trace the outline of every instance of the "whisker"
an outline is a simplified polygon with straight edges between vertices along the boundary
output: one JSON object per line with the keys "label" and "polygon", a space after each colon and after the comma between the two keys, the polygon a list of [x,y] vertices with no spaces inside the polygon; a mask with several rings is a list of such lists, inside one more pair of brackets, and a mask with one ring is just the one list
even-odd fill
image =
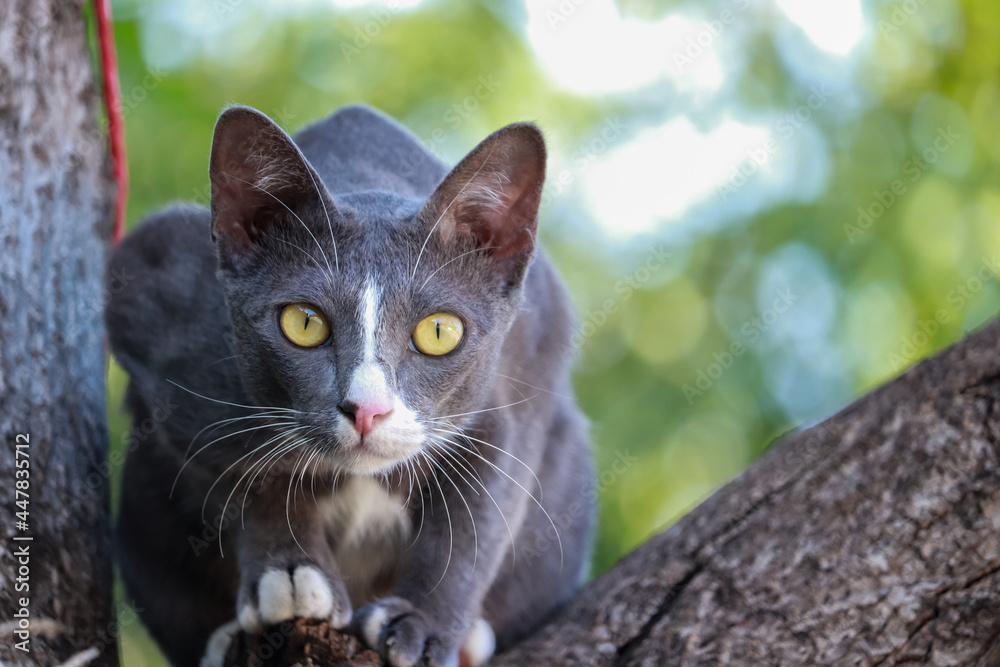
{"label": "whisker", "polygon": [[402,461],[403,466],[405,466],[408,480],[408,490],[404,506],[409,508],[411,500],[413,488],[414,476],[412,465],[408,457]]}
{"label": "whisker", "polygon": [[[450,440],[438,436],[434,436],[440,444],[437,450],[446,455],[461,465],[467,470],[471,472],[470,477],[478,483],[487,496],[493,503],[505,524],[511,543],[511,561],[513,566],[515,559],[516,546],[512,530],[503,510],[488,489],[478,472],[456,452],[451,451],[446,445],[452,444]],[[472,489],[470,481],[465,480]],[[463,480],[466,478],[462,476]]]}
{"label": "whisker", "polygon": [[[445,566],[441,576],[435,585],[430,589],[429,593],[433,592],[443,580],[450,566],[450,562],[453,554],[454,538],[453,528],[447,501],[436,475],[432,472],[431,477],[435,482],[440,494],[448,522],[449,532],[449,551]],[[436,462],[423,451],[419,452],[424,455],[426,459],[433,468]]]}
{"label": "whisker", "polygon": [[326,255],[321,244],[313,233],[300,217],[293,211],[282,201],[277,197],[263,188],[253,183],[244,180],[231,174],[226,175],[253,187],[264,193],[279,203],[300,222],[305,230],[310,234],[326,264],[329,275],[327,279],[332,281],[333,270],[329,263]]}
{"label": "whisker", "polygon": [[492,449],[509,457],[526,469],[532,477],[537,487],[542,498],[544,498],[544,494],[542,485],[533,468],[518,457],[510,452],[502,448],[480,439],[474,437],[466,433],[452,424],[447,424],[452,428],[446,429],[435,427],[435,430],[443,433],[447,433],[468,439],[473,442],[484,445]]}
{"label": "whisker", "polygon": [[[315,489],[316,473],[320,463],[319,456],[317,456],[316,466],[315,466],[311,475],[310,488],[314,504],[319,504],[316,498]],[[320,455],[320,450],[317,448],[317,454]]]}
{"label": "whisker", "polygon": [[431,442],[431,448],[445,457],[451,467],[459,473],[461,479],[465,480],[475,494],[480,495],[479,491],[467,481],[463,473],[468,473],[473,476],[474,481],[481,483],[481,478],[475,470],[466,466],[457,469],[458,462],[462,461],[461,457],[446,447],[449,441],[437,435]]}
{"label": "whisker", "polygon": [[200,448],[192,455],[183,462],[172,484],[169,496],[172,499],[174,491],[182,473],[191,462],[200,454],[212,445],[223,440],[243,434],[286,424],[294,424],[294,421],[286,422],[270,422],[258,425],[216,438]]}
{"label": "whisker", "polygon": [[211,367],[219,363],[233,359],[237,358],[239,355],[229,355],[231,356],[224,357],[210,363],[207,367]]}
{"label": "whisker", "polygon": [[280,432],[274,436],[237,459],[228,466],[215,480],[206,493],[202,508],[202,520],[204,521],[205,508],[212,492],[224,476],[241,462],[255,453],[281,437],[285,433]]}
{"label": "whisker", "polygon": [[244,420],[263,418],[276,417],[280,416],[287,419],[289,416],[282,412],[267,410],[262,410],[260,413],[225,419],[210,423],[197,432],[189,444],[185,452],[185,460],[190,453],[191,448],[199,437],[207,431],[211,432],[217,430],[224,424],[233,423]]}
{"label": "whisker", "polygon": [[[229,471],[243,459],[271,443],[282,435],[278,434],[236,461],[218,476],[209,489],[203,502],[202,511],[202,521],[205,521],[204,513],[209,498],[216,485]],[[223,521],[231,498],[238,488],[240,483],[247,473],[244,473],[237,482],[227,497],[220,515],[219,526],[218,530],[219,540],[220,556],[224,557],[222,537]]]}
{"label": "whisker", "polygon": [[330,217],[323,194],[320,190],[313,174],[312,169],[307,168],[307,172],[319,198],[327,223],[331,240],[333,244],[333,248],[335,257],[335,262],[338,272],[339,270],[339,259],[336,242]]}
{"label": "whisker", "polygon": [[[284,452],[280,455],[271,460],[261,479],[263,485],[270,472],[274,467],[280,460],[284,456]],[[301,442],[297,442],[296,445],[297,446],[301,444]]]}
{"label": "whisker", "polygon": [[[245,477],[252,471],[263,465],[263,461],[267,460],[277,453],[283,453],[289,451],[297,446],[293,438],[290,433],[284,433],[276,437],[280,437],[284,436],[284,439],[269,452],[256,462],[246,471],[241,476],[234,485],[226,500],[223,515],[228,507],[229,503]],[[252,484],[252,480],[248,483],[240,507],[241,527],[245,529],[245,511],[246,503]],[[221,523],[219,540],[220,546],[220,554],[222,549],[221,532]]]}
{"label": "whisker", "polygon": [[254,472],[247,484],[241,507],[241,523],[245,528],[244,513],[247,499],[256,479],[258,475],[263,472],[266,465],[274,460],[281,452],[282,448],[289,444],[294,440],[296,433],[308,428],[304,426],[300,426],[289,430],[282,430],[280,435],[286,436],[283,441],[269,452],[256,461],[237,483],[237,487],[244,477],[252,471]]}
{"label": "whisker", "polygon": [[407,549],[407,551],[416,543],[420,536],[425,522],[425,505],[426,507],[424,488],[429,488],[429,481],[427,478],[426,470],[421,467],[416,459],[422,454],[422,451],[418,451],[417,456],[413,460],[413,469],[415,473],[419,473],[423,480],[423,484],[420,484],[420,477],[417,478],[417,488],[420,496],[421,512],[420,524],[417,533],[413,538],[410,545]]}
{"label": "whisker", "polygon": [[515,406],[537,397],[537,393],[536,395],[524,398],[521,400],[510,403],[505,405],[468,412],[441,416],[429,419],[426,421],[435,422],[439,422],[456,417],[468,416],[507,408]]}
{"label": "whisker", "polygon": [[[307,557],[310,557],[309,553],[304,549],[295,534],[290,518],[290,498],[294,485],[295,471],[306,452],[303,452],[296,461],[289,479],[288,490],[286,494],[286,521],[291,535],[294,542]],[[300,441],[299,446],[303,445]]]}
{"label": "whisker", "polygon": [[[274,456],[295,447],[294,438],[291,433],[282,433],[274,437],[272,441],[280,440],[280,442],[258,460],[251,465],[240,477],[235,484],[227,497],[224,510],[226,508],[247,475],[256,470],[258,472],[265,462],[269,460]],[[241,522],[241,527],[245,529],[245,509],[250,490],[253,488],[253,481],[256,477],[256,472],[247,484],[240,508]]]}
{"label": "whisker", "polygon": [[[291,493],[296,484],[296,470],[298,470],[300,464],[311,455],[311,451],[307,449],[303,449],[300,453],[293,466],[292,472],[289,479],[288,492],[291,497],[290,500],[292,504],[292,507],[297,508],[297,497],[298,493]],[[288,512],[288,500],[286,500],[286,515]],[[305,440],[303,437],[302,443],[304,446]]]}
{"label": "whisker", "polygon": [[309,412],[305,412],[293,409],[273,406],[261,406],[240,404],[212,398],[193,391],[169,379],[165,380],[180,389],[200,398],[221,404],[254,410],[274,410],[300,414],[316,414]]}
{"label": "whisker", "polygon": [[[559,531],[551,517],[537,498],[526,489],[523,485],[494,463],[472,448],[464,446],[455,441],[450,441],[452,445],[478,458],[519,487],[536,505],[545,516],[553,529],[556,536],[560,551],[560,567],[562,567],[564,559],[563,548]],[[456,434],[462,437],[469,437],[462,434]],[[505,451],[499,448],[494,448],[500,451]]]}
{"label": "whisker", "polygon": [[418,254],[411,277],[411,281],[414,280],[420,260],[425,249],[432,235],[445,215],[458,198],[466,189],[478,176],[481,170],[485,167],[493,153],[496,143],[492,143],[486,158],[480,165],[469,179],[452,199],[441,213],[429,232]]}
{"label": "whisker", "polygon": [[467,255],[477,252],[488,250],[496,249],[498,246],[489,246],[474,249],[463,253],[449,260],[436,269],[435,271],[431,273],[421,286],[421,291],[433,277],[437,273],[451,263]]}
{"label": "whisker", "polygon": [[499,373],[496,373],[497,376],[511,381],[516,382],[541,392],[553,395],[558,397],[565,398],[572,401],[574,399],[570,396],[541,388],[519,379]]}
{"label": "whisker", "polygon": [[435,463],[445,478],[452,486],[465,506],[470,517],[473,530],[475,551],[474,552],[474,561],[472,567],[473,571],[478,561],[478,534],[473,513],[463,494],[459,488],[451,478],[441,463],[436,461]]}
{"label": "whisker", "polygon": [[262,410],[256,414],[242,415],[237,417],[225,418],[209,424],[200,430],[192,440],[194,440],[205,432],[218,430],[222,425],[234,423],[245,420],[271,418],[290,419],[294,419],[297,415],[283,411],[271,410]]}
{"label": "whisker", "polygon": [[[304,482],[306,473],[309,471],[309,467],[313,462],[321,453],[319,449],[313,449],[306,461],[299,479],[299,489],[304,499],[306,495]],[[313,482],[315,479],[315,469],[311,478]],[[311,443],[311,438],[306,437],[307,443]],[[314,501],[316,496],[313,493]]]}
{"label": "whisker", "polygon": [[[297,249],[304,254],[317,265],[318,268],[322,271],[323,267],[315,257],[310,253],[306,251],[299,245],[273,235],[266,235],[270,238],[290,246]],[[330,278],[326,278],[329,285],[330,283]]]}

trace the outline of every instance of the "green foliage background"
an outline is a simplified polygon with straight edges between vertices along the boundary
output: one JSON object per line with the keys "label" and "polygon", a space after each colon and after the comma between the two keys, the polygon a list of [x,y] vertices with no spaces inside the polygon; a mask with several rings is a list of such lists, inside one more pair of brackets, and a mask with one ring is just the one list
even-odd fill
{"label": "green foliage background", "polygon": [[[583,323],[575,388],[592,423],[601,493],[601,522],[593,568],[597,574],[747,466],[777,435],[825,416],[990,319],[1000,306],[993,254],[1000,251],[1000,84],[1000,4],[987,0],[909,0],[904,3],[864,2],[865,41],[846,65],[836,98],[806,120],[827,170],[821,187],[811,193],[740,208],[766,178],[749,176],[730,206],[710,224],[681,232],[669,221],[631,237],[607,234],[585,202],[583,171],[606,160],[616,147],[592,150],[609,118],[623,123],[622,145],[645,129],[685,114],[706,131],[730,116],[776,118],[799,107],[811,92],[797,72],[797,59],[814,55],[781,46],[790,24],[770,2],[755,0],[739,28],[716,38],[737,40],[738,66],[724,91],[702,98],[680,95],[666,82],[623,93],[587,96],[558,89],[524,35],[525,9],[520,3],[432,1],[387,15],[369,5],[346,9],[324,4],[294,3],[283,11],[253,0],[120,0],[114,3],[131,173],[129,224],[170,201],[208,202],[207,160],[213,123],[223,105],[237,101],[262,109],[291,132],[345,103],[365,101],[404,121],[442,157],[454,161],[492,130],[514,120],[535,120],[545,130],[553,150],[551,175],[569,168],[574,183],[550,191],[543,209],[542,239],[571,288]],[[652,21],[680,13],[710,20],[733,3],[621,0],[623,14]],[[123,628],[122,646],[125,665],[161,665],[161,660],[140,627],[131,622]],[[118,411],[125,379],[119,367],[111,365],[109,404],[113,451],[122,451],[129,420]],[[958,134],[953,145],[911,181],[906,171],[945,127]],[[899,178],[907,189],[864,229],[857,208],[868,209]],[[795,296],[792,306],[772,322],[763,319],[781,288]],[[453,106],[472,97],[483,76],[497,89],[459,112]],[[665,265],[646,274],[640,270],[656,248],[671,254]],[[663,153],[662,164],[693,163],[705,156]],[[374,20],[376,36],[354,41]],[[746,352],[727,359],[735,342]],[[662,58],[684,47],[664,45]],[[721,186],[714,204],[729,198]],[[614,462],[637,456],[627,467]]]}

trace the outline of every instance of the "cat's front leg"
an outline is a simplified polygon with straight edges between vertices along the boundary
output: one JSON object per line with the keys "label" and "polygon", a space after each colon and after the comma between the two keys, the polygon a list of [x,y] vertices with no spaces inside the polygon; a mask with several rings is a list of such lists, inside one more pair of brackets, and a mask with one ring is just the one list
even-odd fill
{"label": "cat's front leg", "polygon": [[434,511],[417,511],[417,521],[423,516],[424,525],[420,528],[417,540],[410,546],[400,579],[391,596],[372,603],[357,612],[354,624],[355,631],[393,667],[413,667],[418,664],[433,667],[458,667],[460,653],[465,664],[482,665],[492,655],[494,644],[493,631],[481,617],[483,599],[495,578],[501,561],[509,554],[510,536],[500,509],[509,517],[518,516],[517,503],[524,501],[512,494],[509,486],[497,483],[500,475],[487,468],[476,471],[491,494],[477,493],[460,476],[450,480],[439,470],[440,479],[431,482],[423,502]]}
{"label": "cat's front leg", "polygon": [[240,572],[240,585],[237,598],[237,619],[241,628],[249,632],[258,633],[265,627],[295,618],[327,619],[336,628],[346,627],[351,621],[352,609],[348,593],[340,576],[316,506],[311,502],[299,502],[292,507],[284,494],[262,493],[251,506],[246,508],[244,528],[236,534],[237,555]]}

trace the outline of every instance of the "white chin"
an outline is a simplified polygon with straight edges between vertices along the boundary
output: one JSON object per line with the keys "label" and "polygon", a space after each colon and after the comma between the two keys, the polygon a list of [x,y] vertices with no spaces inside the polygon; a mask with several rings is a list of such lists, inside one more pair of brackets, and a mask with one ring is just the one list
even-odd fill
{"label": "white chin", "polygon": [[333,466],[351,474],[370,476],[388,472],[400,464],[409,457],[409,455],[397,456],[388,456],[369,451],[361,451],[355,450],[348,453],[337,452],[329,458]]}
{"label": "white chin", "polygon": [[329,454],[329,459],[333,465],[347,472],[358,475],[374,475],[387,472],[404,461],[413,457],[423,448],[426,436],[423,430],[417,423],[411,412],[398,403],[389,420],[376,426],[362,442],[353,426],[344,419],[339,423],[336,435],[342,445]]}
{"label": "white chin", "polygon": [[361,454],[352,458],[350,462],[343,466],[346,471],[356,475],[361,475],[370,476],[387,472],[394,468],[399,462],[399,460],[386,459],[382,457],[365,454]]}

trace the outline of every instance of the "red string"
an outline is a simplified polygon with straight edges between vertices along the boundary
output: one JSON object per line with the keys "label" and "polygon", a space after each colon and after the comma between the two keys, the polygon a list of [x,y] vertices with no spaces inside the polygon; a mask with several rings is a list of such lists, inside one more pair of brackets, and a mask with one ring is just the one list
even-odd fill
{"label": "red string", "polygon": [[112,240],[116,244],[123,236],[128,187],[128,173],[122,112],[121,94],[116,51],[113,32],[110,0],[94,0],[102,70],[103,96],[108,122],[110,149],[113,162],[113,172],[117,187],[117,194],[115,210],[115,221]]}

